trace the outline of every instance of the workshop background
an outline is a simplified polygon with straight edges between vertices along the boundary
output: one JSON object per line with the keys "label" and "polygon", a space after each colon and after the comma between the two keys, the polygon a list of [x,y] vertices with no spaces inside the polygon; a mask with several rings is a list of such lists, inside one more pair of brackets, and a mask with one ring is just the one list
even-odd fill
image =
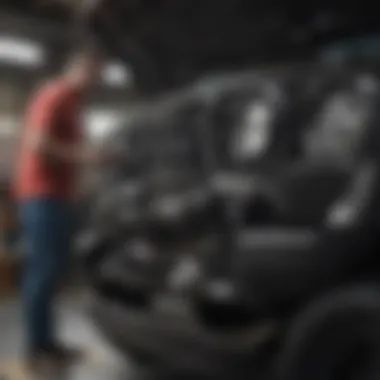
{"label": "workshop background", "polygon": [[[169,92],[173,100],[177,95],[176,91],[202,77],[225,70],[257,69],[278,67],[285,68],[310,60],[323,59],[339,61],[353,46],[328,45],[342,36],[341,26],[350,29],[349,36],[356,36],[359,32],[374,33],[368,44],[361,45],[361,55],[379,58],[380,44],[375,16],[359,10],[354,15],[346,13],[347,18],[335,18],[322,10],[315,18],[308,10],[310,4],[290,5],[287,14],[294,14],[292,19],[282,18],[283,13],[281,6],[276,12],[258,13],[251,23],[240,23],[237,14],[232,13],[231,2],[197,2],[199,13],[190,11],[195,8],[186,1],[187,6],[180,7],[181,0],[170,1],[161,15],[157,10],[160,1],[146,1],[148,11],[143,23],[134,25],[132,15],[141,11],[138,7],[139,1],[112,1],[114,5],[107,8],[109,19],[105,13],[90,14],[92,1],[58,0],[1,0],[0,5],[0,380],[28,380],[22,368],[22,313],[18,294],[24,254],[24,247],[17,220],[17,214],[11,193],[11,182],[25,108],[30,95],[37,86],[57,74],[77,39],[84,22],[92,34],[101,33],[102,42],[109,48],[109,60],[103,72],[101,85],[88,98],[82,117],[87,144],[99,144],[118,124],[129,125],[124,121],[142,104],[151,99],[157,99]],[[81,380],[124,379],[140,376],[132,366],[125,369],[125,363],[113,349],[107,345],[86,314],[87,291],[83,287],[81,275],[75,264],[68,284],[62,295],[60,304],[61,332],[65,340],[84,348],[86,358],[68,373],[66,379]],[[86,200],[96,184],[96,172],[85,172],[81,179],[82,203],[77,204],[78,220],[85,216],[88,204]],[[120,36],[131,36],[140,43],[136,45]],[[208,30],[209,20],[214,17],[216,22]],[[141,52],[138,46],[146,46]]]}

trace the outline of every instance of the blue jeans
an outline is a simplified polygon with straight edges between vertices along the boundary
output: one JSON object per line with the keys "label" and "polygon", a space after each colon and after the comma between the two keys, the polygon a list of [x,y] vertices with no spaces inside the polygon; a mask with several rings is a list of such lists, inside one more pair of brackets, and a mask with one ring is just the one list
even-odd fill
{"label": "blue jeans", "polygon": [[53,310],[54,297],[68,266],[70,243],[70,211],[68,203],[57,199],[40,197],[26,201],[19,205],[19,209],[22,232],[26,244],[27,254],[25,269],[22,286],[22,297],[26,327],[28,350],[32,352],[46,349],[56,341]]}

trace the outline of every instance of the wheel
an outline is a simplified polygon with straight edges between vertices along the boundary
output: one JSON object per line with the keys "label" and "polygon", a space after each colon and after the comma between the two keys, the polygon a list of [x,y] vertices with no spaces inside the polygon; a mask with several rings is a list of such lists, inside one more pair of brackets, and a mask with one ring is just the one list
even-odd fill
{"label": "wheel", "polygon": [[380,378],[380,344],[380,286],[367,286],[363,285],[335,292],[316,301],[295,317],[289,329],[284,336],[283,345],[280,349],[276,365],[276,380],[359,380]]}

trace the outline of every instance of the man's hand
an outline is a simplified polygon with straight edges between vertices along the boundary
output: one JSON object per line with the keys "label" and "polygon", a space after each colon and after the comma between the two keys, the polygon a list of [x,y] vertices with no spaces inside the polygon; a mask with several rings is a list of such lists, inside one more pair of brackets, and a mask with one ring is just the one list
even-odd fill
{"label": "man's hand", "polygon": [[109,165],[115,162],[119,159],[118,155],[110,149],[104,148],[105,147],[87,152],[86,156],[84,160],[85,164],[94,165],[99,165],[103,166],[105,165]]}

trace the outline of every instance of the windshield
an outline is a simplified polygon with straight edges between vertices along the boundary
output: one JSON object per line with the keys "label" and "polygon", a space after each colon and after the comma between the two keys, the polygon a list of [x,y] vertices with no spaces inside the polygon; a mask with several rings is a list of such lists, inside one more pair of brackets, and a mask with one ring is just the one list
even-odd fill
{"label": "windshield", "polygon": [[362,73],[353,78],[351,83],[346,83],[347,88],[339,90],[332,94],[326,99],[322,108],[317,114],[310,129],[306,133],[304,141],[305,152],[308,156],[329,157],[343,157],[348,158],[358,153],[365,137],[368,132],[368,122],[377,106],[376,95],[378,92],[378,82],[376,78],[366,73]]}
{"label": "windshield", "polygon": [[324,46],[320,51],[318,59],[323,62],[330,63],[342,63],[360,60],[380,60],[380,35],[369,36],[347,39]]}
{"label": "windshield", "polygon": [[362,104],[357,96],[350,94],[337,94],[327,101],[322,111],[318,116],[316,120],[316,127],[311,130],[306,136],[306,140],[307,150],[309,155],[326,156],[330,157],[331,155],[335,156],[340,155],[347,156],[358,142],[362,124],[368,112],[366,104]]}

